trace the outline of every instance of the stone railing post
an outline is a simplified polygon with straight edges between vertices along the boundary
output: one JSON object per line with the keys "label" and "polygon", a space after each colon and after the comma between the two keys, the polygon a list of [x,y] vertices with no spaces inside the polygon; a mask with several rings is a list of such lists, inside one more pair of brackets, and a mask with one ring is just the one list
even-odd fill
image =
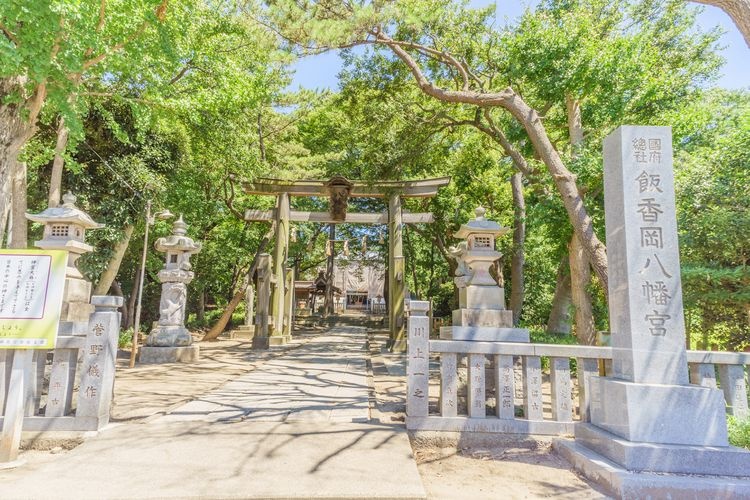
{"label": "stone railing post", "polygon": [[95,309],[89,320],[86,340],[82,357],[81,374],[77,404],[76,417],[85,417],[97,419],[96,428],[99,429],[108,423],[110,407],[112,401],[116,359],[121,315],[117,309],[123,305],[123,298],[114,296],[93,296],[91,302]]}
{"label": "stone railing post", "polygon": [[429,368],[429,319],[427,315],[429,308],[429,301],[411,301],[409,310],[408,323],[407,364],[407,397],[406,412],[408,417],[424,417],[428,416]]}

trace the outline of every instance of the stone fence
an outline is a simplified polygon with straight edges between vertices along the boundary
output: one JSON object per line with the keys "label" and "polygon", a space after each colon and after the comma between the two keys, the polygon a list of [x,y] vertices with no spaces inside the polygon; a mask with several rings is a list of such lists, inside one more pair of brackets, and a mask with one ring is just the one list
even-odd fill
{"label": "stone fence", "polygon": [[[407,429],[431,431],[470,431],[500,433],[549,435],[573,434],[574,422],[589,422],[589,378],[602,372],[609,376],[612,347],[447,340],[429,340],[427,311],[412,308],[408,319],[407,410]],[[750,353],[687,351],[691,383],[723,390],[728,412],[741,418],[750,416],[745,366],[750,364]]]}
{"label": "stone fence", "polygon": [[[95,308],[89,319],[86,335],[58,335],[56,347],[52,352],[52,362],[48,364],[49,350],[35,350],[31,373],[26,374],[28,390],[25,395],[25,407],[23,425],[23,431],[97,431],[108,423],[113,391],[120,322],[120,314],[117,309],[122,305],[122,297],[94,296],[90,302]],[[7,395],[14,350],[0,350],[0,408],[4,408]]]}

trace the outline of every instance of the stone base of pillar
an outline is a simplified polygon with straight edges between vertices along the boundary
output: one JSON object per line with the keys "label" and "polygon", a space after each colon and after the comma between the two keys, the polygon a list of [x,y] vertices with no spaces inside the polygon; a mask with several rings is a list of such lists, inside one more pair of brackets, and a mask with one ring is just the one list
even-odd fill
{"label": "stone base of pillar", "polygon": [[[700,476],[693,475],[643,472],[632,471],[612,461],[578,442],[567,440],[558,440],[553,442],[553,449],[572,465],[574,469],[590,480],[600,485],[611,495],[617,498],[750,498],[750,481],[745,478],[709,475],[704,473]],[[679,462],[684,459],[691,460],[699,457],[699,455],[680,455],[680,451],[666,451],[667,445],[655,445],[642,444],[642,450]],[[727,446],[726,459],[731,460],[739,453]],[[698,461],[691,470],[699,470],[702,462]],[[712,451],[706,450],[707,455],[702,455],[699,460],[706,458]],[[578,428],[581,424],[576,425],[576,441],[579,434]],[[724,471],[734,468],[724,466]],[[649,447],[657,449],[647,451]],[[719,465],[714,461],[711,465]]]}
{"label": "stone base of pillar", "polygon": [[461,308],[453,311],[452,316],[452,325],[457,326],[501,327],[508,328],[513,327],[513,312],[508,310]]}
{"label": "stone base of pillar", "polygon": [[634,383],[607,377],[591,377],[591,424],[628,441],[654,444],[727,447],[728,443],[724,398],[721,390],[692,385],[671,385]]}
{"label": "stone base of pillar", "polygon": [[271,335],[268,339],[270,346],[279,346],[287,344],[291,341],[291,336],[281,335]]}
{"label": "stone base of pillar", "polygon": [[704,446],[670,445],[629,441],[590,424],[581,423],[575,427],[575,438],[577,443],[630,471],[643,472],[748,477],[750,473],[750,451],[732,446]]}
{"label": "stone base of pillar", "polygon": [[255,325],[242,325],[230,331],[229,338],[232,339],[252,339],[255,334]]}
{"label": "stone base of pillar", "polygon": [[145,346],[140,349],[139,354],[139,363],[150,364],[173,363],[177,362],[188,363],[199,361],[199,346],[194,345],[189,346],[173,347],[163,347]]}
{"label": "stone base of pillar", "polygon": [[88,322],[80,322],[60,321],[58,328],[58,335],[65,336],[86,336],[88,329]]}

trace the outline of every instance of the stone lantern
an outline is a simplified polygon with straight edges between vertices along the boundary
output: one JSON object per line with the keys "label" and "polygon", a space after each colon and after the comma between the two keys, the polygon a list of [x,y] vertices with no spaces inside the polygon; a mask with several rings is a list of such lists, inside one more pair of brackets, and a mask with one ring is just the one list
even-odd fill
{"label": "stone lantern", "polygon": [[193,344],[192,337],[184,325],[187,299],[187,285],[194,277],[189,260],[191,255],[200,252],[201,244],[193,241],[187,234],[187,226],[181,216],[173,223],[173,234],[165,238],[159,238],[155,243],[156,250],[166,254],[164,268],[157,274],[162,284],[162,290],[160,302],[160,317],[157,325],[151,332],[141,350],[140,361],[144,363],[185,362],[197,360],[200,348]]}
{"label": "stone lantern", "polygon": [[494,341],[529,342],[529,330],[513,328],[512,311],[506,310],[504,300],[504,290],[489,273],[490,267],[501,257],[501,253],[495,250],[495,239],[507,233],[509,229],[485,218],[486,209],[479,207],[475,210],[476,218],[461,226],[455,237],[465,240],[449,250],[459,263],[455,273],[454,281],[459,291],[459,309],[453,311],[453,326],[441,328],[440,337],[444,339]]}
{"label": "stone lantern", "polygon": [[91,283],[86,280],[78,269],[76,263],[77,259],[83,254],[92,251],[93,247],[85,243],[85,230],[102,228],[104,225],[97,223],[75,205],[76,197],[69,192],[62,196],[63,204],[58,207],[51,207],[38,214],[26,214],[26,218],[32,221],[44,224],[43,239],[34,242],[36,247],[46,250],[63,250],[68,252],[68,258],[66,272],[66,281],[59,330],[60,335],[86,334],[89,317],[93,311],[93,307],[90,303]]}

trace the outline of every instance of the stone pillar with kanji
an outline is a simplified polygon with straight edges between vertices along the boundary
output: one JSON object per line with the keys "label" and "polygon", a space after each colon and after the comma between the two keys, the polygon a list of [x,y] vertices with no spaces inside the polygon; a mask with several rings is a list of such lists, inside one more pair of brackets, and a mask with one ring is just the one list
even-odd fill
{"label": "stone pillar with kanji", "polygon": [[[590,377],[590,423],[580,423],[575,428],[576,446],[561,445],[562,452],[585,472],[592,468],[585,464],[609,462],[610,474],[621,482],[616,494],[634,498],[650,496],[694,496],[699,487],[703,497],[720,497],[727,478],[711,479],[707,476],[746,476],[750,466],[750,453],[728,445],[724,397],[719,389],[689,384],[676,213],[671,128],[652,126],[621,126],[604,139],[604,195],[609,274],[609,313],[613,361],[611,375]],[[641,475],[632,472],[679,474],[669,485],[670,490],[656,491],[655,474]],[[688,475],[706,475],[698,480]]]}
{"label": "stone pillar with kanji", "polygon": [[151,331],[140,354],[140,362],[147,363],[188,362],[197,361],[199,354],[199,347],[193,343],[192,334],[184,327],[187,301],[187,286],[194,277],[189,259],[191,255],[196,254],[201,251],[201,244],[187,236],[187,225],[181,217],[173,223],[173,234],[165,238],[159,238],[155,243],[155,249],[166,254],[165,266],[159,273],[159,278],[162,283],[162,292],[160,302],[160,315],[157,326]]}

